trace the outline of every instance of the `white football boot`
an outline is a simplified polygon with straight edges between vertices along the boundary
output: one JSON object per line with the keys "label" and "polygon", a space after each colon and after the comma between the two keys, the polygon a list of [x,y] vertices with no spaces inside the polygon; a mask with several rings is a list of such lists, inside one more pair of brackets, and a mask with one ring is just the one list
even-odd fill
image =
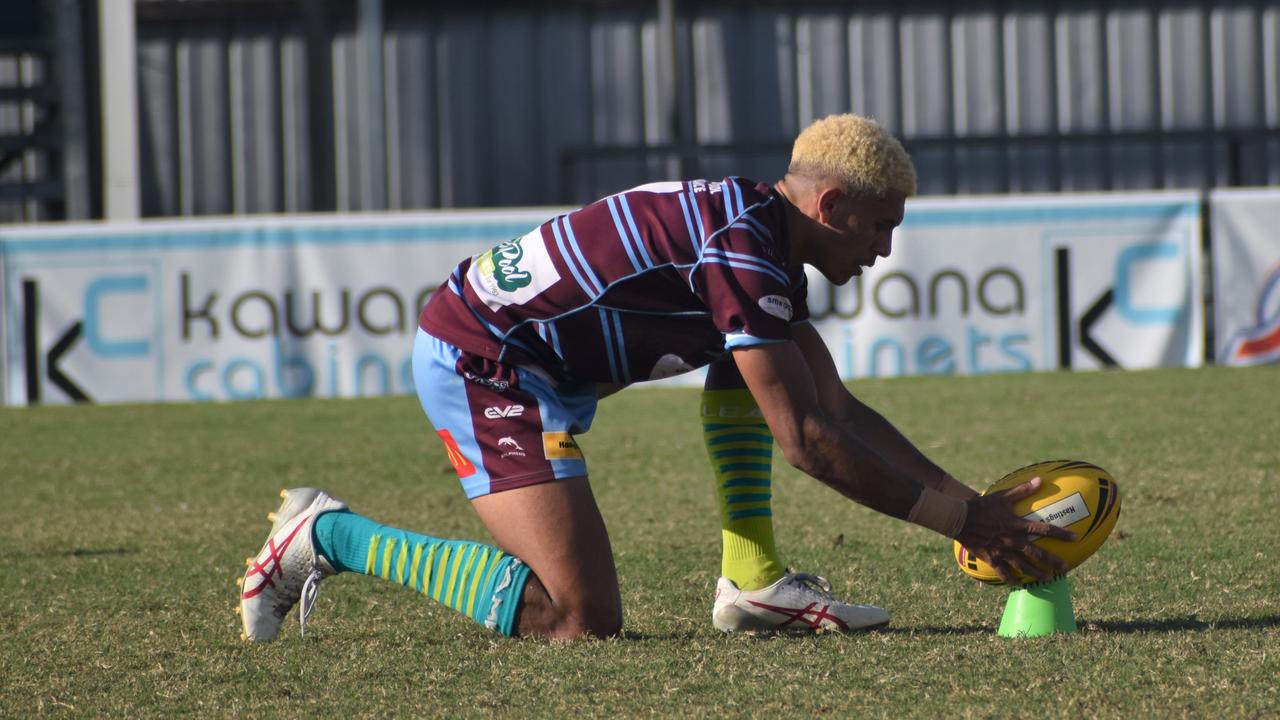
{"label": "white football boot", "polygon": [[277,511],[267,515],[273,523],[271,534],[256,557],[247,559],[248,570],[238,583],[242,588],[238,610],[243,624],[242,639],[257,642],[268,642],[276,638],[286,614],[302,599],[299,618],[304,633],[306,618],[310,613],[320,581],[336,572],[326,559],[315,552],[312,534],[315,519],[321,512],[346,509],[346,504],[315,488],[297,488],[281,491],[282,503]]}
{"label": "white football boot", "polygon": [[713,626],[724,632],[744,631],[749,632],[818,632],[822,631],[849,632],[884,627],[891,618],[885,610],[876,606],[846,603],[831,596],[831,584],[824,578],[812,574],[787,572],[783,577],[768,587],[752,591],[740,590],[734,582],[724,577],[719,578],[712,614]]}

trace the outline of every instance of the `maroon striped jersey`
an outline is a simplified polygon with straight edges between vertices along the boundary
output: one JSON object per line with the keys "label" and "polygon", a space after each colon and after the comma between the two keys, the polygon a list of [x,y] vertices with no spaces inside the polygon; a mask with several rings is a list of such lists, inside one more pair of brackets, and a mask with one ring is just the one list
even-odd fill
{"label": "maroon striped jersey", "polygon": [[420,328],[472,354],[513,365],[536,366],[555,379],[624,384],[667,377],[705,365],[731,347],[791,339],[791,325],[808,319],[804,265],[790,263],[783,197],[768,185],[732,176],[719,182],[700,180],[648,184],[610,196],[550,220],[526,234],[461,262],[424,308]]}

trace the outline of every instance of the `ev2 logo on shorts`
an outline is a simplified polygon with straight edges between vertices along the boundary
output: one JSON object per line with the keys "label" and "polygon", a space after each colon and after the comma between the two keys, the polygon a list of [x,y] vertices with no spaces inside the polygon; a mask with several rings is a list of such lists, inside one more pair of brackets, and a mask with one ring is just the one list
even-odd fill
{"label": "ev2 logo on shorts", "polygon": [[486,407],[484,411],[485,417],[491,419],[498,419],[514,417],[518,417],[522,415],[525,409],[523,405],[517,404],[502,407],[496,406]]}

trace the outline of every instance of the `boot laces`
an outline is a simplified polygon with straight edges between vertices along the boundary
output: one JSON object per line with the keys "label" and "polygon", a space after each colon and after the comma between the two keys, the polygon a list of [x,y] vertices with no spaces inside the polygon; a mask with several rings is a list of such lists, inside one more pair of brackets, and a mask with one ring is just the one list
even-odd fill
{"label": "boot laces", "polygon": [[319,584],[327,575],[317,567],[308,576],[303,585],[300,598],[299,618],[301,635],[305,638],[305,625],[308,618],[314,608],[314,604],[317,597]]}
{"label": "boot laces", "polygon": [[793,573],[790,580],[791,584],[800,585],[808,590],[821,596],[825,599],[833,599],[831,594],[832,590],[832,584],[825,578],[814,574],[800,572],[802,573]]}

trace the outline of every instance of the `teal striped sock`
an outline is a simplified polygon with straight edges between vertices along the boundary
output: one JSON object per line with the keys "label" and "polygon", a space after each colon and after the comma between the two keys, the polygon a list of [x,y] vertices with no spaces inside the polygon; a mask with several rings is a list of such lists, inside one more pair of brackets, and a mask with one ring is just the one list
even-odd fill
{"label": "teal striped sock", "polygon": [[377,576],[409,587],[507,636],[514,635],[516,613],[530,570],[524,563],[492,546],[475,542],[441,539],[383,525],[346,510],[326,512],[316,519],[313,534],[316,550],[338,570]]}

